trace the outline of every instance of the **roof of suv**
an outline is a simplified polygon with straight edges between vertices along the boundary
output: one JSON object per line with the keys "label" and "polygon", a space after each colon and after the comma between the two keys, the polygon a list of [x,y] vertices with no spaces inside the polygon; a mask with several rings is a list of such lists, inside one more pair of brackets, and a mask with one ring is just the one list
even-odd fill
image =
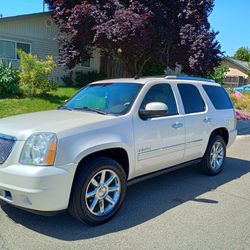
{"label": "roof of suv", "polygon": [[146,84],[152,81],[163,79],[161,80],[168,80],[172,82],[178,82],[197,83],[207,84],[211,85],[220,86],[219,84],[215,83],[215,81],[209,79],[203,78],[194,77],[186,76],[151,76],[153,77],[129,78],[125,78],[111,79],[99,81],[92,83],[92,84],[111,83],[115,82],[118,83],[122,83],[126,82],[127,83],[131,83]]}

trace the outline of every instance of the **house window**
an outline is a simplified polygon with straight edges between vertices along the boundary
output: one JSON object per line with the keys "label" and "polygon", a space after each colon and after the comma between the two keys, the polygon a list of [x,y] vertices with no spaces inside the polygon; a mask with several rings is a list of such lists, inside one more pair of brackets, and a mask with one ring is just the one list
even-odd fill
{"label": "house window", "polygon": [[31,51],[31,45],[28,43],[15,42],[15,41],[0,40],[0,58],[13,59],[19,59],[18,55],[17,54],[17,50],[20,49],[26,52],[26,53],[30,53]]}
{"label": "house window", "polygon": [[16,54],[15,53],[15,42],[0,40],[0,58],[15,59]]}
{"label": "house window", "polygon": [[[30,44],[22,43],[17,42],[16,45],[17,50],[21,50],[27,53],[28,53],[32,52],[30,50]],[[20,56],[16,55],[17,59],[19,59],[19,57]]]}
{"label": "house window", "polygon": [[89,59],[84,62],[82,64],[83,67],[90,68],[91,64],[91,60]]}

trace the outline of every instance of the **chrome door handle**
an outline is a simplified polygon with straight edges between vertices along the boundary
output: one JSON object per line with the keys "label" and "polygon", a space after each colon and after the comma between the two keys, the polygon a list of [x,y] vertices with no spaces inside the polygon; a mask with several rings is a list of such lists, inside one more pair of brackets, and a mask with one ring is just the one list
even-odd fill
{"label": "chrome door handle", "polygon": [[172,128],[178,129],[184,126],[183,125],[183,124],[178,122],[174,123],[172,126]]}
{"label": "chrome door handle", "polygon": [[212,122],[212,118],[206,117],[203,121],[206,123],[211,123]]}

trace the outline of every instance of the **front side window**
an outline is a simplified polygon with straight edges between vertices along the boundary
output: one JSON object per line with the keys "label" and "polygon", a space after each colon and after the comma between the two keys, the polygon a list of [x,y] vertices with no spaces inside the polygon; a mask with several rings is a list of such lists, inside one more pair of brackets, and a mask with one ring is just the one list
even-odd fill
{"label": "front side window", "polygon": [[168,108],[167,116],[175,115],[179,114],[178,113],[176,102],[171,86],[168,84],[159,84],[152,87],[151,88],[146,95],[142,103],[141,108],[141,109],[145,109],[146,105],[153,102],[160,102],[166,104]]}
{"label": "front side window", "polygon": [[86,111],[94,111],[94,110],[102,112],[104,114],[123,115],[129,112],[142,86],[141,84],[131,83],[104,83],[98,84],[89,85],[76,94],[75,96],[66,103],[64,107],[71,110]]}
{"label": "front side window", "polygon": [[193,85],[189,84],[178,84],[178,88],[181,96],[184,107],[185,113],[188,114],[196,113],[200,112],[204,112],[206,108],[205,104],[198,89]]}

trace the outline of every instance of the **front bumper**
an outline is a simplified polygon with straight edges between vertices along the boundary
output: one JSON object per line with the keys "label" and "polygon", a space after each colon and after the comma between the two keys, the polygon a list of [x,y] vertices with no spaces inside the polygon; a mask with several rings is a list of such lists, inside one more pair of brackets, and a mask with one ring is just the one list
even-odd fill
{"label": "front bumper", "polygon": [[2,168],[0,168],[0,199],[8,203],[25,209],[46,212],[52,212],[67,209],[76,166],[74,164],[70,164],[62,167],[39,167],[33,166],[13,165]]}

